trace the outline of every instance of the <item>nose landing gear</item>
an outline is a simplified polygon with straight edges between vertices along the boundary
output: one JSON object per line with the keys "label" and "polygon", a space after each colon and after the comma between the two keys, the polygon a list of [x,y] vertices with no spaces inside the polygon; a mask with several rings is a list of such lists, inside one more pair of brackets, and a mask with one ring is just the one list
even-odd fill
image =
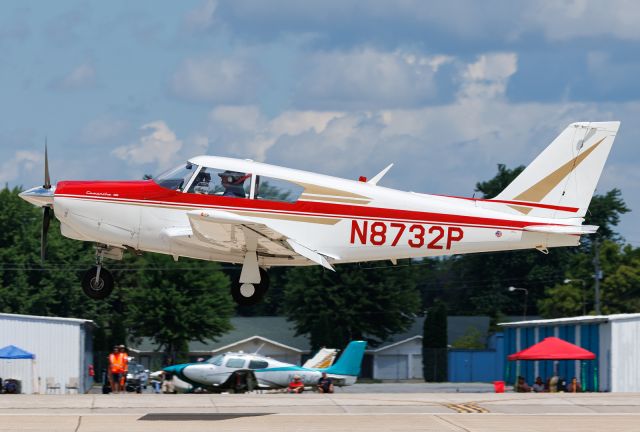
{"label": "nose landing gear", "polygon": [[107,269],[102,267],[102,263],[104,255],[104,248],[98,248],[96,252],[96,266],[91,268],[86,271],[82,280],[82,287],[84,294],[95,300],[102,300],[108,297],[111,293],[114,286],[114,282],[112,274]]}

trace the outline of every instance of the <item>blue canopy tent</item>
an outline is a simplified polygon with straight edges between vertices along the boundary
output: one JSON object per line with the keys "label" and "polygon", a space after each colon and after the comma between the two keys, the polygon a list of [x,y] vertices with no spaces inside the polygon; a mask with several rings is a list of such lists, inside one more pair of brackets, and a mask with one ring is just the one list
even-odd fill
{"label": "blue canopy tent", "polygon": [[[2,376],[3,379],[12,378],[20,379],[29,386],[24,386],[23,390],[27,393],[33,393],[38,387],[35,381],[36,374],[35,371],[35,355],[20,348],[13,345],[9,345],[0,349],[0,360],[10,361],[7,363],[3,361],[3,366],[0,370],[0,374],[8,373],[12,376]],[[28,373],[24,367],[18,367],[11,364],[13,360],[31,360],[30,377],[30,382],[27,381],[27,377],[25,375]]]}
{"label": "blue canopy tent", "polygon": [[13,345],[9,345],[0,349],[0,359],[35,359],[35,355]]}

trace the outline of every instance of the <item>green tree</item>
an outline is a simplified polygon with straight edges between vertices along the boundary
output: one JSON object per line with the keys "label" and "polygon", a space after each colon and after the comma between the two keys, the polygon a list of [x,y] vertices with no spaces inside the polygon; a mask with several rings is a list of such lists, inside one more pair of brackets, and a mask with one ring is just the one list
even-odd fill
{"label": "green tree", "polygon": [[288,271],[284,295],[284,309],[288,318],[295,323],[297,334],[309,334],[312,349],[317,349],[323,346],[344,347],[350,340],[367,339],[373,347],[394,334],[407,329],[420,306],[419,294],[416,288],[411,266],[406,261],[396,266],[381,262],[375,264],[375,268],[363,268],[356,264],[347,264],[338,266],[335,273],[320,267],[293,268]]}
{"label": "green tree", "polygon": [[424,322],[422,346],[423,364],[423,372],[425,381],[430,382],[442,382],[447,381],[447,307],[442,303],[438,302],[431,308],[427,312]]}
{"label": "green tree", "polygon": [[235,309],[229,293],[229,280],[216,263],[204,262],[186,259],[180,261],[183,268],[178,267],[169,256],[150,254],[141,259],[134,274],[135,280],[129,279],[128,286],[124,287],[124,301],[126,305],[126,316],[125,323],[131,338],[151,337],[165,352],[172,361],[184,360],[188,341],[214,339],[231,329],[229,319]]}
{"label": "green tree", "polygon": [[481,349],[485,347],[482,334],[477,328],[473,327],[468,327],[463,335],[457,339],[451,344],[452,348],[463,349]]}

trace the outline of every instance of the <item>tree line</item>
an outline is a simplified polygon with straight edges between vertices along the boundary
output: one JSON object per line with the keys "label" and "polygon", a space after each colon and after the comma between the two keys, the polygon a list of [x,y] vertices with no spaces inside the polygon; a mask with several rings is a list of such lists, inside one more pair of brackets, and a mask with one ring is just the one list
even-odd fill
{"label": "tree line", "polygon": [[[236,307],[229,294],[230,281],[239,276],[240,267],[182,258],[176,263],[171,257],[150,253],[139,255],[127,253],[122,261],[109,261],[105,264],[113,273],[117,283],[114,292],[105,302],[86,298],[80,288],[80,276],[94,264],[94,245],[64,238],[60,235],[58,222],[54,219],[49,234],[47,262],[40,262],[39,251],[42,210],[18,198],[19,188],[4,187],[0,195],[0,312],[84,318],[96,321],[95,350],[107,350],[114,344],[150,336],[170,355],[185,352],[188,341],[214,339],[231,329],[230,316],[282,315],[291,320],[298,333],[308,335],[313,348],[324,346],[344,347],[349,340],[365,338],[374,346],[409,327],[415,318],[436,304],[441,304],[450,315],[489,315],[498,323],[505,316],[522,314],[523,299],[518,292],[509,292],[506,287],[515,286],[528,289],[528,314],[555,317],[594,313],[594,258],[597,248],[602,276],[600,281],[603,313],[640,312],[640,249],[627,244],[615,231],[620,215],[629,211],[618,189],[594,196],[585,223],[602,227],[594,237],[584,237],[581,246],[576,248],[553,248],[547,256],[535,250],[463,255],[433,259],[409,260],[338,265],[335,273],[320,267],[270,268],[271,286],[263,302],[253,307]],[[497,176],[475,186],[483,197],[492,197],[504,188],[524,167],[509,169],[499,164]]]}

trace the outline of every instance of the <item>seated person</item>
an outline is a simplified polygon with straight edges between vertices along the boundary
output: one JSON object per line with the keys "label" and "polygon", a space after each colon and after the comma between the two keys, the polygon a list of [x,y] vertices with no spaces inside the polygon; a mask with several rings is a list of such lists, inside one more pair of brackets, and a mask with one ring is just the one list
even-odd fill
{"label": "seated person", "polygon": [[288,393],[294,393],[299,394],[303,392],[304,390],[304,384],[301,380],[301,378],[298,374],[293,377],[293,381],[290,382],[288,387],[287,390]]}
{"label": "seated person", "polygon": [[570,383],[567,385],[566,390],[568,392],[576,393],[577,392],[582,392],[581,387],[579,382],[578,382],[576,377],[573,377]]}
{"label": "seated person", "polygon": [[251,177],[251,174],[247,174],[239,172],[231,171],[225,171],[218,174],[221,178],[221,182],[224,189],[223,196],[232,197],[246,198],[246,193],[244,187],[244,182]]}
{"label": "seated person", "polygon": [[529,392],[531,391],[531,387],[527,384],[524,377],[523,376],[519,376],[516,385],[516,392]]}
{"label": "seated person", "polygon": [[558,384],[559,378],[555,373],[549,380],[549,392],[556,393],[554,392],[558,392]]}
{"label": "seated person", "polygon": [[334,393],[334,389],[333,380],[327,376],[328,375],[324,372],[323,372],[321,377],[318,382],[317,387],[319,393]]}
{"label": "seated person", "polygon": [[543,382],[541,377],[537,377],[532,387],[533,391],[537,393],[546,391],[545,390],[545,386]]}

